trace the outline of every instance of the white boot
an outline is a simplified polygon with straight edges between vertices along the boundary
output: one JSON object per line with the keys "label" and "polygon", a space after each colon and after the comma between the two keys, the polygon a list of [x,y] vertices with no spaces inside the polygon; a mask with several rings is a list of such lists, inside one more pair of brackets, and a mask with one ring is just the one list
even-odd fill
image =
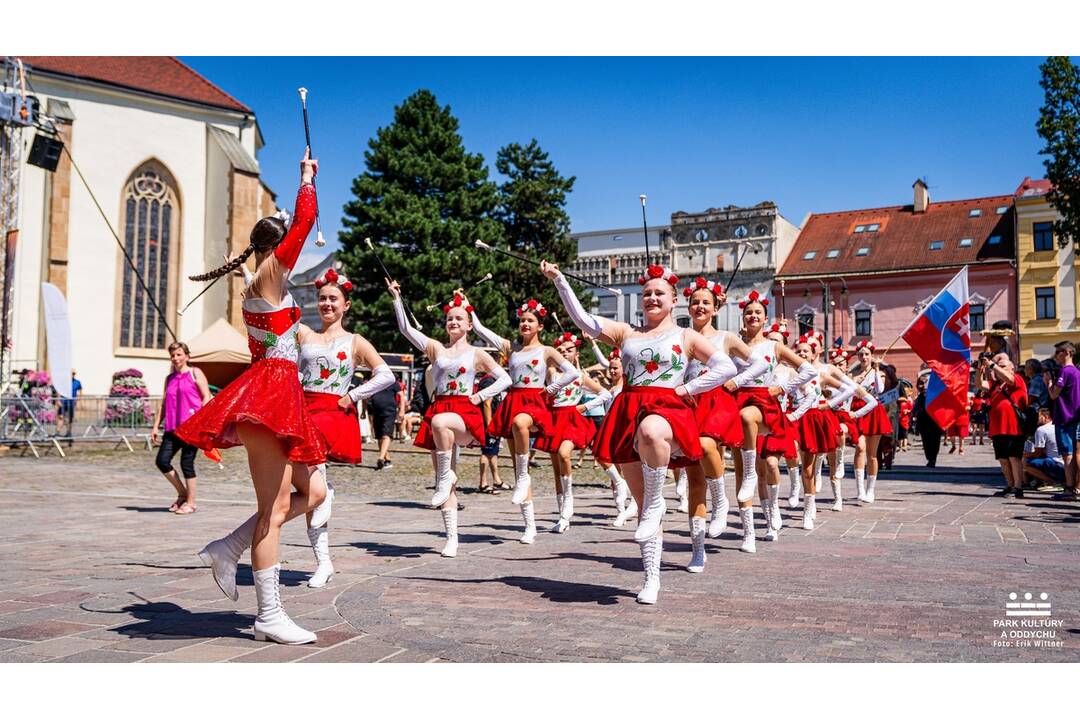
{"label": "white boot", "polygon": [[531,484],[531,478],[528,472],[529,468],[528,463],[529,454],[514,454],[515,478],[515,486],[512,498],[512,504],[521,505],[525,503],[528,497]]}
{"label": "white boot", "polygon": [[326,485],[326,496],[322,503],[312,511],[311,527],[316,528],[325,526],[328,522],[331,516],[332,504],[334,498],[335,492],[333,487],[329,480],[326,469],[326,463],[316,466],[317,471],[321,473]]}
{"label": "white boot", "polygon": [[771,508],[770,522],[769,526],[773,531],[778,531],[782,528],[783,522],[780,512],[779,497],[779,485],[767,485],[766,486],[768,496],[767,502]]}
{"label": "white boot", "polygon": [[450,508],[441,509],[447,540],[441,552],[441,556],[451,558],[456,557],[458,545],[458,534],[457,530],[458,512],[457,505],[453,503]]}
{"label": "white boot", "polygon": [[842,481],[834,477],[831,481],[831,485],[834,498],[834,502],[832,508],[833,511],[839,512],[843,510],[842,489]]}
{"label": "white boot", "polygon": [[636,501],[631,494],[628,500],[628,503],[613,523],[617,527],[621,527],[629,519],[637,518],[639,510]]}
{"label": "white boot", "polygon": [[799,497],[802,490],[801,466],[797,465],[794,467],[789,467],[788,471],[790,486],[788,501],[788,506],[793,509],[798,507],[799,503]]}
{"label": "white boot", "polygon": [[648,539],[639,543],[645,574],[645,582],[636,599],[639,604],[656,604],[658,593],[660,586],[660,569],[663,543],[662,533],[657,532]]}
{"label": "white boot", "polygon": [[317,588],[325,586],[332,578],[334,571],[329,552],[328,535],[327,526],[307,528],[307,532],[317,563],[317,568],[309,580],[308,587]]}
{"label": "white boot", "polygon": [[525,524],[525,531],[519,541],[525,544],[532,544],[536,537],[537,533],[534,514],[534,505],[532,501],[519,504]]}
{"label": "white boot", "polygon": [[870,503],[875,502],[875,488],[877,477],[876,475],[867,475],[867,484],[865,496],[865,502]]}
{"label": "white boot", "polygon": [[706,560],[705,549],[705,544],[706,522],[705,518],[695,516],[691,516],[689,520],[690,537],[692,548],[692,557],[687,567],[687,571],[693,573],[698,573],[703,572]]}
{"label": "white boot", "polygon": [[251,545],[258,518],[256,513],[250,517],[241,525],[225,537],[211,542],[200,551],[198,555],[203,564],[212,568],[214,580],[225,595],[233,601],[238,601],[238,592],[236,586],[236,575],[238,562],[244,551]]}
{"label": "white boot", "polygon": [[653,468],[642,462],[644,489],[643,507],[641,517],[635,533],[635,539],[640,543],[652,537],[658,532],[663,516],[667,510],[667,506],[663,496],[663,487],[667,473],[667,467],[663,466],[657,468]]}
{"label": "white boot", "polygon": [[766,541],[773,542],[778,539],[778,532],[773,526],[774,509],[767,497],[760,501],[765,519],[766,533],[764,539]]}
{"label": "white boot", "polygon": [[834,479],[843,480],[845,476],[845,444],[840,444],[836,452],[837,464],[835,468],[832,468],[832,476]]}
{"label": "white boot", "polygon": [[564,499],[561,508],[560,516],[568,521],[567,525],[574,514],[574,501],[572,489],[573,480],[571,475],[567,475],[561,479]]}
{"label": "white boot", "polygon": [[737,493],[737,500],[740,502],[745,502],[752,499],[757,489],[757,473],[756,466],[757,454],[755,449],[745,450],[745,449],[740,450],[742,461],[742,476],[739,483]]}
{"label": "white boot", "polygon": [[808,530],[814,529],[814,521],[816,514],[816,508],[815,495],[811,494],[806,494],[804,500],[803,529]]}
{"label": "white boot", "polygon": [[708,529],[708,537],[717,538],[726,530],[728,513],[730,508],[729,500],[726,495],[726,477],[716,478],[706,478],[707,483],[712,502],[712,514]]}
{"label": "white boot", "polygon": [[569,526],[569,520],[564,516],[564,511],[566,500],[566,494],[557,494],[558,512],[558,516],[555,524],[551,527],[550,531],[554,533],[563,533]]}
{"label": "white boot", "polygon": [[679,499],[679,503],[677,511],[681,513],[689,513],[688,502],[688,480],[685,468],[681,468],[677,471],[676,478],[676,493]]}
{"label": "white boot", "polygon": [[743,542],[740,548],[741,552],[756,553],[756,542],[754,524],[754,509],[751,505],[750,507],[740,507],[739,512],[743,530]]}
{"label": "white boot", "polygon": [[293,645],[312,643],[317,639],[315,634],[301,628],[294,623],[285,612],[280,601],[279,582],[280,564],[276,564],[270,568],[253,571],[258,610],[254,625],[254,636],[257,641],[269,640],[283,644]]}
{"label": "white boot", "polygon": [[448,500],[457,480],[456,475],[451,468],[451,464],[453,457],[453,449],[444,451],[435,451],[436,465],[436,487],[435,492],[431,499],[431,506],[440,507]]}
{"label": "white boot", "polygon": [[815,487],[820,489],[823,485],[823,468],[825,459],[824,455],[816,455],[814,463],[815,481]]}
{"label": "white boot", "polygon": [[614,494],[616,505],[620,511],[624,508],[629,496],[629,488],[614,464],[604,470],[611,482]]}
{"label": "white boot", "polygon": [[857,488],[857,498],[860,502],[864,502],[866,498],[865,481],[865,469],[857,469],[854,470]]}

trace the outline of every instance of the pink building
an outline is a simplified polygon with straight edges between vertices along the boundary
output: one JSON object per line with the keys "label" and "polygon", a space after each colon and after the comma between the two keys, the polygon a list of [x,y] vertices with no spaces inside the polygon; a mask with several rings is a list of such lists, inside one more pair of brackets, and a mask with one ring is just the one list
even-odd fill
{"label": "pink building", "polygon": [[[829,345],[839,336],[846,347],[868,338],[881,350],[897,339],[917,313],[963,266],[968,265],[973,348],[984,344],[980,331],[999,320],[1017,321],[1013,195],[931,203],[925,182],[914,183],[914,201],[908,205],[809,215],[774,285],[777,312],[795,321],[802,330],[811,327],[824,331]],[[889,350],[888,359],[902,377],[915,380],[921,361],[901,339]]]}

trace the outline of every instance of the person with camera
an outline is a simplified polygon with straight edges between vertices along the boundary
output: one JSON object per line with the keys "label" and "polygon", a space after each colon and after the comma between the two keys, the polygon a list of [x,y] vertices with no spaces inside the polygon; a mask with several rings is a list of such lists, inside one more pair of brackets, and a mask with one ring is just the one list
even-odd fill
{"label": "person with camera", "polygon": [[1023,410],[1027,407],[1028,401],[1026,384],[1007,354],[1002,352],[990,357],[988,352],[982,352],[978,361],[977,385],[982,390],[987,391],[989,404],[989,432],[994,450],[995,459],[999,460],[1007,487],[993,494],[998,497],[1006,497],[1012,493],[1018,499],[1023,497],[1023,483],[1024,477],[1023,458],[1026,435],[1022,427]]}
{"label": "person with camera", "polygon": [[1044,379],[1049,390],[1058,447],[1065,469],[1065,487],[1063,492],[1053,496],[1055,500],[1077,501],[1077,465],[1080,459],[1075,451],[1078,431],[1080,427],[1080,371],[1073,363],[1075,347],[1072,342],[1064,341],[1056,344],[1053,362],[1059,370],[1054,371],[1054,366],[1048,361],[1044,363]]}

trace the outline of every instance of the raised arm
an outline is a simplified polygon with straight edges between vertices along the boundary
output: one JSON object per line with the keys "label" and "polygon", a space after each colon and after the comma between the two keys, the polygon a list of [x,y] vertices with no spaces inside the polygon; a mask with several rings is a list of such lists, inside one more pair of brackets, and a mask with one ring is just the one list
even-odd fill
{"label": "raised arm", "polygon": [[313,181],[318,169],[318,162],[307,155],[301,165],[301,186],[296,199],[294,213],[287,234],[274,250],[274,256],[281,265],[289,270],[294,267],[314,223],[317,212],[317,201]]}
{"label": "raised arm", "polygon": [[[509,356],[511,349],[511,341],[502,337],[490,329],[483,325],[479,318],[474,305],[471,317],[473,328],[477,335],[495,347],[501,353],[506,356]],[[462,295],[468,306],[467,299]]]}
{"label": "raised arm", "polygon": [[610,368],[610,362],[604,353],[602,353],[599,347],[594,339],[590,338],[591,345],[598,362],[605,370]]}
{"label": "raised arm", "polygon": [[437,352],[437,344],[422,332],[411,325],[406,314],[400,292],[400,285],[395,281],[387,280],[388,292],[392,295],[396,321],[400,332],[411,344],[430,359],[434,359]]}
{"label": "raised arm", "polygon": [[620,345],[623,339],[632,329],[628,324],[605,319],[587,312],[565,278],[556,265],[543,260],[541,264],[541,270],[545,276],[553,281],[560,297],[569,315],[579,329],[591,338],[598,338],[612,345]]}

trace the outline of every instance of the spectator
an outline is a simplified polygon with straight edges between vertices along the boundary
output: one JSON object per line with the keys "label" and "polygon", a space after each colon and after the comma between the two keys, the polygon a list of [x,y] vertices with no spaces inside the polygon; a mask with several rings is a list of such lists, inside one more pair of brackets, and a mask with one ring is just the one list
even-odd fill
{"label": "spectator", "polygon": [[[500,494],[500,490],[512,488],[501,480],[498,469],[498,458],[501,446],[501,439],[498,435],[487,434],[485,444],[481,451],[479,471],[479,492],[496,495]],[[484,419],[485,429],[490,422],[501,401],[499,396],[484,401],[481,407]],[[478,382],[478,386],[481,391],[489,386],[496,380],[492,374],[484,374]],[[486,476],[489,472],[491,479],[491,484],[486,483]]]}
{"label": "spectator", "polygon": [[394,383],[381,390],[366,400],[366,405],[373,435],[378,441],[378,455],[375,470],[394,467],[389,457],[389,450],[398,414],[398,395],[400,388],[399,383]]}
{"label": "spectator", "polygon": [[[207,380],[202,370],[189,365],[190,352],[186,343],[174,342],[168,348],[172,369],[165,380],[162,398],[154,418],[151,434],[151,443],[157,442],[162,419],[164,419],[164,434],[154,463],[178,493],[176,501],[169,507],[169,511],[183,516],[197,511],[196,498],[197,477],[194,464],[197,448],[186,443],[174,434],[175,429],[211,399]],[[171,463],[177,452],[181,453],[181,471],[186,482],[181,481]]]}
{"label": "spectator", "polygon": [[1018,414],[1027,404],[1027,388],[1021,373],[1015,371],[1015,367],[1007,354],[1003,352],[994,355],[992,359],[981,356],[978,365],[977,383],[980,389],[989,392],[989,432],[994,449],[995,458],[999,461],[1007,486],[993,495],[1006,498],[1011,493],[1017,498],[1023,498],[1023,458],[1025,437],[1022,431]]}
{"label": "spectator", "polygon": [[927,461],[927,467],[936,467],[936,461],[939,453],[943,431],[926,409],[926,392],[927,376],[921,376],[917,382],[918,394],[914,403],[913,412],[916,428],[922,443],[924,455]]}
{"label": "spectator", "polygon": [[81,391],[82,385],[76,376],[76,371],[73,369],[71,373],[71,398],[62,400],[61,407],[66,421],[67,427],[66,434],[71,437],[79,391]]}
{"label": "spectator", "polygon": [[1075,501],[1077,497],[1077,467],[1080,462],[1080,457],[1076,452],[1078,427],[1080,427],[1080,372],[1073,363],[1075,348],[1072,342],[1065,341],[1055,344],[1054,360],[1061,368],[1055,380],[1050,372],[1044,374],[1043,378],[1049,388],[1049,396],[1051,400],[1058,447],[1065,467],[1065,486],[1063,492],[1052,497],[1058,500]]}
{"label": "spectator", "polygon": [[1061,486],[1065,479],[1065,466],[1059,451],[1055,426],[1052,422],[1052,410],[1043,406],[1039,411],[1039,426],[1032,438],[1025,444],[1024,463],[1024,470],[1027,477],[1031,478],[1036,486]]}
{"label": "spectator", "polygon": [[417,428],[421,423],[428,404],[424,389],[421,383],[414,383],[412,397],[402,423],[404,439],[407,442],[411,440],[415,434]]}
{"label": "spectator", "polygon": [[958,448],[960,456],[964,454],[964,440],[970,435],[970,415],[971,401],[969,392],[969,397],[963,413],[959,415],[954,423],[947,429],[946,436],[949,440],[950,444],[949,454],[956,453]]}
{"label": "spectator", "polygon": [[[984,441],[988,419],[988,415],[986,401],[981,391],[977,391],[972,401],[971,415],[972,431],[977,438],[979,445],[984,445]],[[974,438],[971,443],[974,444]]]}
{"label": "spectator", "polygon": [[899,428],[897,434],[897,438],[899,442],[899,449],[902,453],[908,451],[909,447],[908,433],[911,429],[911,417],[914,404],[910,397],[911,391],[910,387],[903,384],[900,388],[900,396],[898,400],[898,421]]}
{"label": "spectator", "polygon": [[1031,407],[1038,408],[1047,407],[1049,399],[1048,386],[1043,377],[1042,364],[1037,360],[1033,358],[1027,361],[1024,366],[1024,375],[1028,388],[1028,400]]}

